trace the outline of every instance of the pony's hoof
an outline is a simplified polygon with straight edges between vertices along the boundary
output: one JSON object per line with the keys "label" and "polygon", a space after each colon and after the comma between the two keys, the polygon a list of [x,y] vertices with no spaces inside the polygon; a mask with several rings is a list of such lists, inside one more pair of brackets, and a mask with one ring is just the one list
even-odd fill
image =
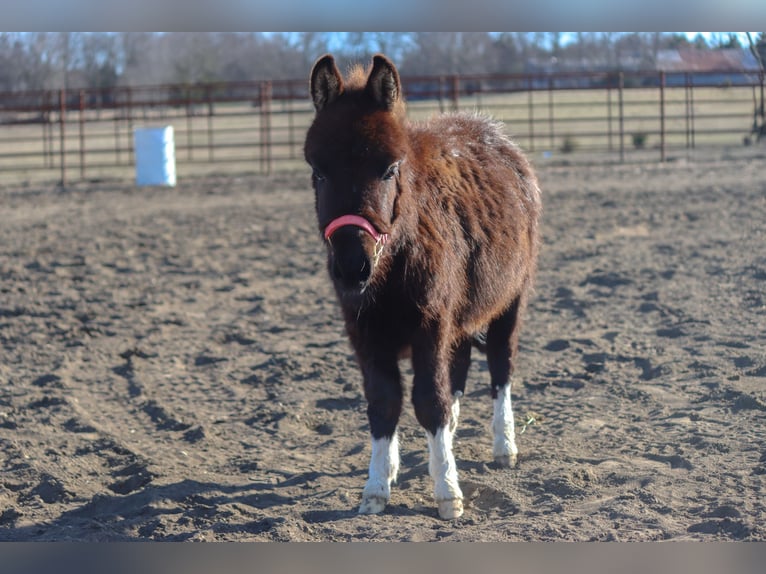
{"label": "pony's hoof", "polygon": [[516,466],[517,460],[517,454],[512,454],[510,455],[500,455],[495,457],[496,464],[502,468],[512,468]]}
{"label": "pony's hoof", "polygon": [[387,501],[385,498],[373,496],[364,497],[358,511],[359,514],[377,514],[382,512],[385,508]]}
{"label": "pony's hoof", "polygon": [[451,499],[438,501],[438,510],[440,518],[446,520],[450,520],[458,518],[463,515],[464,510],[463,506],[463,502],[461,498]]}

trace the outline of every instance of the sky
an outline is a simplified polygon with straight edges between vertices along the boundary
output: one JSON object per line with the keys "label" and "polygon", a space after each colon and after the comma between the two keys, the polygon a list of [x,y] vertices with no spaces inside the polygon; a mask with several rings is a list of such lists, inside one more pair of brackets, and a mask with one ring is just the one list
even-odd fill
{"label": "sky", "polygon": [[624,2],[609,0],[538,0],[532,3],[515,0],[392,0],[360,3],[356,0],[284,0],[277,2],[270,0],[108,0],[25,0],[4,3],[2,27],[7,31],[196,31],[256,31],[321,31],[344,30],[432,31],[445,30],[480,31],[489,29],[522,30],[553,30],[567,28],[617,31],[632,27],[647,31],[687,27],[735,29],[747,27],[766,28],[766,2],[762,0],[687,0],[636,0]]}

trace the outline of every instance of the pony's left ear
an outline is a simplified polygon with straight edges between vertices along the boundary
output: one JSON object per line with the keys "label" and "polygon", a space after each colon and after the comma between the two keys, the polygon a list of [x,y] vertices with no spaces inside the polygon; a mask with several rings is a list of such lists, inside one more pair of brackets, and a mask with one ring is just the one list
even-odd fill
{"label": "pony's left ear", "polygon": [[392,110],[401,97],[401,85],[399,75],[394,65],[389,59],[379,53],[373,57],[373,65],[367,81],[366,90],[377,104],[382,108],[386,110]]}

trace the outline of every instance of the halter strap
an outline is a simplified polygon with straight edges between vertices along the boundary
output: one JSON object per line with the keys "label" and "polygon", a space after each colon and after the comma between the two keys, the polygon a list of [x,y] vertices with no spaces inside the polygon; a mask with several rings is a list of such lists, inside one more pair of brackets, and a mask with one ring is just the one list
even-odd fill
{"label": "halter strap", "polygon": [[343,215],[331,221],[324,230],[324,237],[328,241],[335,231],[341,227],[351,225],[361,228],[369,234],[376,242],[376,244],[385,244],[389,237],[387,233],[379,233],[371,223],[366,219],[358,215]]}

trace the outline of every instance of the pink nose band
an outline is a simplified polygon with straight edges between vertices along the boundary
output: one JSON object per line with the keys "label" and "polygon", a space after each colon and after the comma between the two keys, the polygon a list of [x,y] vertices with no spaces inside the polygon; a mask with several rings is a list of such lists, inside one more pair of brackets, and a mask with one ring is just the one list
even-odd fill
{"label": "pink nose band", "polygon": [[372,236],[376,243],[386,244],[388,238],[388,234],[380,234],[375,228],[367,219],[357,215],[344,215],[335,219],[328,224],[324,231],[324,237],[328,241],[335,231],[341,227],[351,225],[359,227]]}

